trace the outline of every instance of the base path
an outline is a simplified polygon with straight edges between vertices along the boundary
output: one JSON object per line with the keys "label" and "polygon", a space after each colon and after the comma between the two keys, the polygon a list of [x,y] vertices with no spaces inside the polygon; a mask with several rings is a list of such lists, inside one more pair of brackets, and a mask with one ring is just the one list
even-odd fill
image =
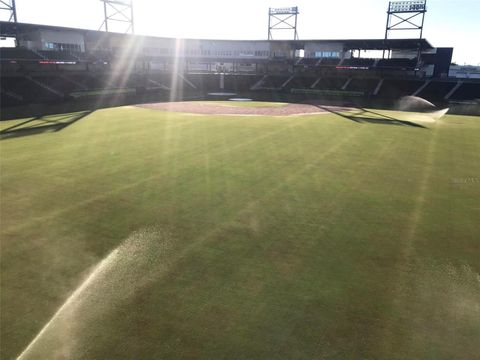
{"label": "base path", "polygon": [[277,116],[300,115],[314,114],[352,110],[352,108],[327,106],[320,106],[308,104],[286,104],[278,106],[273,106],[269,105],[263,106],[238,106],[232,103],[232,105],[203,101],[192,101],[188,102],[168,102],[137,105],[140,107],[165,111],[180,112],[186,113],[203,114],[234,115],[256,115]]}

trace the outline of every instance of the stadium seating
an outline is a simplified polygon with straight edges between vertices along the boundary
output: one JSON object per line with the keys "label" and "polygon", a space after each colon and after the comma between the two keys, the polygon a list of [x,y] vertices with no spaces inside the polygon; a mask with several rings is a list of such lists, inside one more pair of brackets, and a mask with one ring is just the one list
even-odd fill
{"label": "stadium seating", "polygon": [[285,87],[287,89],[295,88],[300,89],[307,89],[311,87],[311,85],[316,81],[315,77],[309,76],[298,76],[296,75],[291,79]]}
{"label": "stadium seating", "polygon": [[416,59],[406,59],[402,58],[400,59],[380,59],[377,64],[376,67],[377,68],[392,69],[396,68],[397,69],[411,69],[415,68],[417,61]]}
{"label": "stadium seating", "polygon": [[464,83],[454,92],[450,98],[450,100],[471,100],[480,99],[480,82],[475,82],[477,83]]}
{"label": "stadium seating", "polygon": [[17,106],[23,104],[24,102],[23,98],[17,96],[20,96],[17,94],[13,94],[10,92],[3,89],[0,89],[0,99],[1,105],[2,107],[6,107]]}
{"label": "stadium seating", "polygon": [[314,88],[316,89],[323,90],[341,90],[342,86],[345,84],[348,79],[343,77],[322,77],[316,84]]}
{"label": "stadium seating", "polygon": [[37,51],[46,59],[56,61],[77,61],[80,59],[71,53],[66,51],[51,51],[39,50],[41,51]]}
{"label": "stadium seating", "polygon": [[225,76],[225,89],[237,92],[243,91],[247,91],[255,84],[261,79],[261,76],[255,75],[233,75],[229,76]]}
{"label": "stadium seating", "polygon": [[187,77],[188,80],[194,84],[197,89],[205,91],[219,91],[220,87],[220,75],[218,74],[213,74],[209,76],[206,76],[202,74],[189,74]]}
{"label": "stadium seating", "polygon": [[[158,60],[155,67],[141,65],[137,67],[137,59],[134,54],[127,66],[130,71],[122,71],[121,63],[112,51],[95,50],[87,53],[76,53],[55,50],[34,52],[24,48],[0,48],[0,59],[2,63],[2,106],[13,106],[23,103],[57,101],[72,93],[86,91],[125,88],[135,89],[139,92],[159,92],[174,88],[178,91],[196,91],[200,93],[231,91],[238,93],[251,90],[276,90],[307,89],[326,90],[356,92],[368,97],[373,96],[382,76],[386,77],[377,95],[379,99],[397,99],[402,96],[414,94],[425,83],[427,79],[407,78],[398,77],[400,70],[413,68],[416,64],[416,59],[387,59],[353,58],[341,60],[337,58],[304,58],[289,62],[285,60],[262,61],[247,69],[253,73],[224,75],[224,86],[221,87],[220,74],[199,72],[185,75],[189,67],[173,67],[173,60]],[[430,81],[417,95],[431,101],[442,102],[458,82],[446,79],[442,81]],[[451,96],[449,100],[467,100],[480,98],[479,83],[468,82],[461,85]],[[39,65],[40,60],[83,62],[82,66],[53,64]],[[345,67],[369,67],[372,71],[345,71],[338,66]]]}
{"label": "stadium seating", "polygon": [[297,65],[301,65],[309,67],[315,66],[318,62],[321,59],[315,58],[302,58],[301,61],[298,62]]}
{"label": "stadium seating", "polygon": [[450,82],[436,81],[428,84],[418,95],[418,96],[430,101],[442,101],[447,94],[452,90],[456,83],[454,82]]}
{"label": "stadium seating", "polygon": [[361,91],[365,93],[365,95],[372,95],[378,84],[380,80],[381,79],[375,78],[369,79],[357,78],[353,78],[349,83],[346,89],[346,90],[351,91]]}
{"label": "stadium seating", "polygon": [[60,92],[67,94],[73,91],[77,91],[82,90],[82,87],[78,85],[59,76],[49,75],[51,76],[33,76],[34,79]]}
{"label": "stadium seating", "polygon": [[263,80],[260,86],[258,87],[261,89],[281,89],[283,84],[291,77],[290,75],[286,76],[278,75],[267,75]]}
{"label": "stadium seating", "polygon": [[379,92],[378,97],[398,99],[400,96],[411,95],[425,82],[424,81],[416,80],[392,79],[386,79],[382,85]]}
{"label": "stadium seating", "polygon": [[344,60],[341,64],[341,66],[352,67],[370,67],[374,65],[375,59],[363,58],[352,58],[348,59],[344,59]]}
{"label": "stadium seating", "polygon": [[96,74],[92,73],[84,74],[75,73],[77,74],[66,74],[67,77],[76,82],[80,84],[85,88],[93,90],[96,89],[100,89],[107,88],[108,75]]}
{"label": "stadium seating", "polygon": [[24,48],[19,47],[13,48],[4,47],[0,48],[0,58],[3,60],[40,60],[43,58],[32,51]]}
{"label": "stadium seating", "polygon": [[7,91],[11,91],[16,94],[20,95],[27,102],[36,103],[40,102],[58,100],[60,96],[51,92],[39,85],[23,76],[17,76],[13,77],[2,77],[2,88]]}
{"label": "stadium seating", "polygon": [[113,55],[110,51],[104,50],[93,50],[89,52],[88,51],[87,58],[89,61],[104,61],[108,62],[112,60],[113,56]]}
{"label": "stadium seating", "polygon": [[322,58],[319,64],[319,66],[323,67],[326,66],[336,66],[339,64],[340,60],[339,58]]}

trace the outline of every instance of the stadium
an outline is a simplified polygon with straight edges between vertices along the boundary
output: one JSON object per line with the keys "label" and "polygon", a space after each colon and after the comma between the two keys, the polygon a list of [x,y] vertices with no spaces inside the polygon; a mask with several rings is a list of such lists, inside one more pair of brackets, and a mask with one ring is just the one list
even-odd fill
{"label": "stadium", "polygon": [[[480,73],[477,68],[452,64],[453,47],[437,47],[422,36],[427,7],[425,0],[386,2],[387,22],[380,38],[300,39],[297,30],[299,7],[268,8],[268,38],[260,40],[172,38],[134,34],[134,1],[103,0],[104,30],[96,30],[18,22],[15,1],[0,1],[9,18],[0,22],[0,37],[13,45],[0,47],[0,113],[1,359],[475,359],[480,345]],[[396,30],[414,31],[415,37],[395,37]],[[125,32],[110,31],[117,22],[126,23]],[[289,31],[290,39],[276,39],[277,30]]]}

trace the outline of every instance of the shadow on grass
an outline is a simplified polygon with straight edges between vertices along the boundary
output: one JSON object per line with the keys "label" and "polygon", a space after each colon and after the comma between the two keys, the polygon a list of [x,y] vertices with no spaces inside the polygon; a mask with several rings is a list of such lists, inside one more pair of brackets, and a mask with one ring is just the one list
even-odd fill
{"label": "shadow on grass", "polygon": [[428,129],[428,128],[420,124],[404,120],[402,120],[383,114],[373,111],[361,108],[354,112],[340,112],[335,110],[330,107],[323,106],[319,105],[314,105],[321,109],[342,117],[351,121],[359,123],[367,123],[387,125],[408,126],[421,128]]}
{"label": "shadow on grass", "polygon": [[74,113],[51,116],[39,116],[22,122],[0,131],[0,140],[32,135],[40,134],[48,132],[58,132],[71,125],[81,119],[91,114],[94,110],[83,111]]}

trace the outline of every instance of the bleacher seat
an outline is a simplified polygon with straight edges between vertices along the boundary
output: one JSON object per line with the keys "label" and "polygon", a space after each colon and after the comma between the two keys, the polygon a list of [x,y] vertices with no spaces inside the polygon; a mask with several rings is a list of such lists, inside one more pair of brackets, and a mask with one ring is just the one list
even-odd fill
{"label": "bleacher seat", "polygon": [[54,61],[78,61],[78,57],[75,57],[72,53],[65,51],[52,51],[40,50],[39,53],[46,59]]}
{"label": "bleacher seat", "polygon": [[342,86],[346,83],[347,79],[348,78],[340,77],[322,77],[316,84],[314,88],[316,89],[323,90],[341,90]]}
{"label": "bleacher seat", "polygon": [[287,89],[293,89],[291,88],[302,89],[306,89],[310,88],[313,83],[315,82],[316,78],[311,76],[298,76],[296,75],[290,80],[286,86]]}
{"label": "bleacher seat", "polygon": [[380,59],[377,64],[376,66],[377,68],[394,69],[394,68],[399,69],[411,69],[415,68],[417,61],[416,59],[408,59],[402,58],[400,59]]}
{"label": "bleacher seat", "polygon": [[326,66],[336,66],[339,64],[340,60],[339,58],[323,58],[319,64],[319,66],[323,67]]}
{"label": "bleacher seat", "polygon": [[418,96],[430,101],[439,101],[443,100],[446,95],[452,90],[456,83],[454,82],[433,81],[427,85],[418,95]]}
{"label": "bleacher seat", "polygon": [[25,48],[19,47],[12,48],[2,47],[4,48],[0,48],[0,58],[3,60],[40,60],[43,58],[38,55],[32,51],[29,50]]}
{"label": "bleacher seat", "polygon": [[8,91],[11,91],[23,97],[26,102],[34,103],[55,100],[59,100],[59,96],[45,89],[39,85],[32,81],[22,76],[17,76],[13,77],[2,77],[2,88]]}
{"label": "bleacher seat", "polygon": [[52,76],[33,76],[34,79],[60,92],[67,94],[71,92],[76,91],[82,90],[82,88],[74,83],[63,78],[59,76],[55,76],[51,75]]}
{"label": "bleacher seat", "polygon": [[425,82],[421,80],[415,80],[393,79],[386,79],[383,83],[381,87],[378,95],[379,97],[388,98],[398,99],[402,96],[411,95]]}
{"label": "bleacher seat", "polygon": [[263,85],[261,86],[264,88],[281,88],[284,83],[290,78],[290,76],[274,75],[269,75],[265,80]]}
{"label": "bleacher seat", "polygon": [[229,76],[225,76],[225,89],[234,91],[236,92],[247,91],[255,84],[261,79],[261,76],[255,75],[233,75]]}
{"label": "bleacher seat", "polygon": [[364,92],[364,94],[368,95],[373,94],[374,91],[380,80],[377,77],[376,79],[352,78],[347,87],[346,90],[351,91],[360,91]]}
{"label": "bleacher seat", "polygon": [[316,65],[320,59],[316,58],[302,58],[300,62],[296,65],[302,65],[306,66],[311,67]]}
{"label": "bleacher seat", "polygon": [[346,59],[342,62],[341,66],[352,67],[370,67],[374,65],[375,59],[365,58],[349,58],[351,59]]}
{"label": "bleacher seat", "polygon": [[464,83],[454,92],[450,98],[450,100],[471,100],[480,99],[480,82],[476,82],[478,83]]}

